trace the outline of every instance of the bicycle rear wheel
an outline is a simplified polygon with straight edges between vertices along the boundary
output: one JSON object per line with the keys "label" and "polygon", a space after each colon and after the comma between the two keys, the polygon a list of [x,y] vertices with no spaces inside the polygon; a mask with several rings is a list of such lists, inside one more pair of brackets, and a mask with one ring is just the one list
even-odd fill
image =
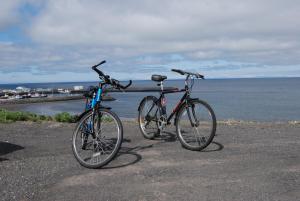
{"label": "bicycle rear wheel", "polygon": [[80,164],[85,167],[90,168],[99,168],[109,163],[117,154],[122,142],[123,136],[123,130],[121,122],[117,115],[111,111],[106,109],[101,108],[97,111],[93,112],[91,111],[84,115],[79,121],[77,125],[73,134],[72,145],[73,152],[75,157]]}
{"label": "bicycle rear wheel", "polygon": [[157,103],[157,98],[153,96],[146,96],[141,102],[139,108],[139,114],[138,119],[139,123],[139,127],[142,134],[146,139],[152,139],[157,135],[160,133],[159,124],[160,109]]}
{"label": "bicycle rear wheel", "polygon": [[182,106],[179,111],[177,115],[176,127],[176,131],[179,139],[183,147],[187,149],[195,151],[199,151],[203,149],[209,145],[212,141],[215,135],[216,129],[216,118],[214,112],[207,102],[197,99],[190,101]]}

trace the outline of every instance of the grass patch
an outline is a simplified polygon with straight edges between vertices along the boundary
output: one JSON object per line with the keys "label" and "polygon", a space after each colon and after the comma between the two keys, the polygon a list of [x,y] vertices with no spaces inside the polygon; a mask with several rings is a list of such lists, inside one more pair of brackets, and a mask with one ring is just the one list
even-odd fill
{"label": "grass patch", "polygon": [[[0,108],[0,123],[9,123],[19,121],[29,121],[36,122],[49,121],[53,121],[67,123],[75,123],[79,120],[77,115],[71,115],[70,113],[66,112],[59,113],[54,116],[55,117],[43,115],[38,115],[33,113],[27,112],[14,111],[10,111],[3,109]],[[103,116],[101,120],[104,122],[113,122],[114,120],[112,117],[108,116]]]}
{"label": "grass patch", "polygon": [[75,123],[77,119],[77,117],[66,112],[61,112],[63,113],[59,113],[55,115],[54,119],[58,122],[64,122],[71,123]]}
{"label": "grass patch", "polygon": [[109,122],[109,123],[114,121],[114,119],[112,117],[108,116],[103,116],[101,119],[101,121],[105,122]]}
{"label": "grass patch", "polygon": [[4,109],[0,109],[0,123],[7,123],[19,121],[31,121],[35,122],[48,121],[54,121],[61,122],[72,123],[76,122],[76,116],[74,116],[66,112],[56,114],[54,117],[50,116],[43,115],[39,115],[32,113],[28,112],[12,111],[8,111]]}

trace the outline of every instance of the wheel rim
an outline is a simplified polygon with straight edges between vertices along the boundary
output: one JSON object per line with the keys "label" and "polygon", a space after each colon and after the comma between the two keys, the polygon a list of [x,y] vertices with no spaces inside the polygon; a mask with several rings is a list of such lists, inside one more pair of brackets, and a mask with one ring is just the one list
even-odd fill
{"label": "wheel rim", "polygon": [[143,133],[148,136],[152,136],[158,133],[158,117],[159,109],[152,99],[147,99],[143,104],[140,111],[140,115],[139,119],[140,125],[141,128]]}
{"label": "wheel rim", "polygon": [[[75,135],[73,139],[73,147],[79,161],[83,164],[94,166],[107,163],[115,154],[119,146],[121,139],[120,129],[118,122],[114,116],[109,113],[105,111],[102,111],[94,117],[94,124],[92,122],[92,113],[84,118],[84,119],[78,127]],[[94,125],[96,139],[93,139],[92,134],[92,129]]]}
{"label": "wheel rim", "polygon": [[[183,109],[180,114],[178,122],[178,131],[179,137],[181,140],[185,145],[185,146],[197,149],[205,148],[210,142],[212,137],[213,128],[214,128],[213,122],[213,117],[210,110],[204,105],[200,103],[196,102]],[[189,117],[189,113],[190,113],[191,119],[191,121]],[[194,109],[194,114],[193,112]]]}

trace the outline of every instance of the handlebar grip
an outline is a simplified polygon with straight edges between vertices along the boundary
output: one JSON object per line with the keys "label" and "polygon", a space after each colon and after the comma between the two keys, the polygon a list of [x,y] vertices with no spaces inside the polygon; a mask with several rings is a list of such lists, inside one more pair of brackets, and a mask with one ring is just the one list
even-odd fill
{"label": "handlebar grip", "polygon": [[177,69],[171,69],[171,71],[176,72],[182,75],[186,74],[181,70]]}
{"label": "handlebar grip", "polygon": [[100,63],[93,66],[92,67],[93,69],[107,62],[104,60],[100,62]]}
{"label": "handlebar grip", "polygon": [[99,64],[92,66],[92,69],[98,73],[100,77],[101,76],[106,76],[102,73],[104,72],[102,72],[98,69],[96,68],[99,66],[107,62],[104,60],[99,63]]}

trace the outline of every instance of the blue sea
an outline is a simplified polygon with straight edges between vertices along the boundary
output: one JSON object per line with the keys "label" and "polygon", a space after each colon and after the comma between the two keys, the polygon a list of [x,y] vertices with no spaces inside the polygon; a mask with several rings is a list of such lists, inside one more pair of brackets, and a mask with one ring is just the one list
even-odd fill
{"label": "blue sea", "polygon": [[[249,78],[245,79],[218,79],[196,80],[193,89],[192,97],[197,97],[206,101],[211,105],[215,112],[218,120],[234,119],[239,120],[270,121],[279,121],[300,120],[300,78]],[[149,95],[158,95],[157,92],[119,92],[110,94],[118,100],[115,101],[103,102],[103,105],[110,106],[120,117],[127,118],[136,118],[138,113],[137,110],[139,103],[144,96]],[[22,105],[21,110],[50,115],[65,111],[74,114],[78,114],[82,112],[84,108],[84,100],[77,100],[73,101],[45,103],[41,103]],[[31,88],[71,88],[76,85],[88,86],[97,84],[97,82],[69,82],[67,83],[45,83],[23,84],[14,84],[0,85],[0,89],[13,89],[19,86],[23,86]],[[182,93],[173,94],[167,95],[168,106],[168,110],[172,109],[182,95]],[[133,87],[156,87],[154,81],[133,81]],[[165,86],[176,87],[180,88],[184,86],[184,80],[169,80],[165,82]]]}

